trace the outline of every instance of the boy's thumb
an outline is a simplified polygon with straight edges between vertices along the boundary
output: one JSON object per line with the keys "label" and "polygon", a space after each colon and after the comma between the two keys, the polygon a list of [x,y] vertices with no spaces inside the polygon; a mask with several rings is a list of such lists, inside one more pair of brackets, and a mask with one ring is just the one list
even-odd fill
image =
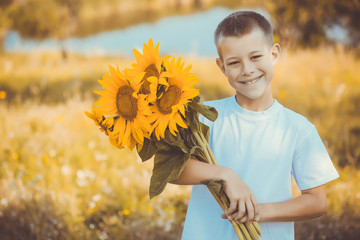
{"label": "boy's thumb", "polygon": [[220,216],[224,219],[227,219],[227,215],[225,213]]}

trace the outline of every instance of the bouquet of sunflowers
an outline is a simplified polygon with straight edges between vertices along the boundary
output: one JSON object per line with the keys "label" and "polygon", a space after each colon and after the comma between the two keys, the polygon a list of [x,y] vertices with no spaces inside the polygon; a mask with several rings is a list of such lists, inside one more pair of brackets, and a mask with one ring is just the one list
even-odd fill
{"label": "bouquet of sunflowers", "polygon": [[[109,138],[110,143],[120,149],[126,147],[130,149],[136,149],[142,161],[146,161],[154,157],[153,173],[150,182],[150,198],[157,196],[162,192],[168,183],[178,178],[190,157],[212,164],[218,164],[208,144],[209,134],[209,128],[199,121],[199,113],[210,120],[215,121],[217,117],[216,109],[200,103],[199,90],[194,88],[194,84],[198,82],[198,78],[194,74],[190,73],[191,65],[185,67],[185,63],[179,58],[159,57],[159,43],[155,47],[151,38],[148,43],[143,46],[143,55],[134,48],[133,52],[137,60],[131,67],[122,71],[109,65],[109,72],[98,82],[102,85],[103,91],[94,91],[102,97],[92,106],[92,113],[84,112],[87,116],[91,118]],[[231,220],[232,224],[240,239],[258,239],[261,234],[260,227],[257,222],[239,224]],[[211,180],[204,182],[216,200],[224,211],[229,207],[229,200],[223,190],[223,186],[221,180]]]}

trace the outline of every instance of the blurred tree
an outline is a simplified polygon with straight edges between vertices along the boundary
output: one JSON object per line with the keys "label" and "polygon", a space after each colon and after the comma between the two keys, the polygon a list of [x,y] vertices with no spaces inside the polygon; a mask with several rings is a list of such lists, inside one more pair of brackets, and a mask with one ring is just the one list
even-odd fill
{"label": "blurred tree", "polygon": [[[275,33],[281,40],[286,45],[292,48],[297,46],[308,47],[315,47],[321,44],[333,42],[334,39],[329,39],[327,32],[335,27],[341,28],[342,33],[336,32],[336,38],[342,39],[347,46],[354,47],[358,47],[358,43],[360,39],[360,29],[357,27],[360,20],[360,0],[337,1],[335,0],[321,0],[317,1],[307,0],[279,0],[267,1],[263,0],[262,5],[270,14],[274,18]],[[346,34],[346,36],[339,36],[339,34]]]}
{"label": "blurred tree", "polygon": [[69,37],[76,27],[78,12],[82,3],[82,0],[49,0],[45,1],[39,0],[27,0],[23,1],[15,0],[6,0],[8,4],[1,4],[0,7],[3,14],[1,18],[5,19],[5,23],[0,25],[4,28],[18,31],[20,35],[24,38],[39,39],[43,39],[51,37],[57,39],[61,45],[63,56],[66,57],[66,51],[63,42],[63,40]]}
{"label": "blurred tree", "polygon": [[[65,25],[66,30],[65,34],[63,38],[68,39],[75,30],[77,26],[78,20],[77,22],[79,12],[83,3],[83,0],[56,0],[57,3],[61,6],[62,6],[66,7],[67,11],[67,16],[69,20],[69,21],[66,27]],[[64,45],[62,41],[62,52],[63,58],[66,58],[67,54],[65,45]]]}
{"label": "blurred tree", "polygon": [[348,29],[349,40],[348,44],[352,47],[356,47],[359,51],[360,31],[359,25],[360,21],[360,0],[335,1],[334,2],[334,9],[336,9],[335,13],[328,13],[330,19],[329,20],[330,23],[337,24]]}
{"label": "blurred tree", "polygon": [[[104,1],[87,0],[0,0],[0,44],[7,29],[17,30],[25,38],[43,39],[50,37],[58,39],[61,44],[71,35],[86,37],[92,34],[108,30],[123,28],[144,22],[152,22],[166,16],[177,14],[186,14],[196,11],[205,10],[215,6],[225,6],[233,9],[237,9],[246,7],[255,9],[262,8],[272,16],[275,29],[275,37],[281,39],[281,43],[291,48],[298,47],[315,47],[320,45],[334,42],[334,38],[343,41],[347,46],[360,49],[358,45],[360,38],[360,29],[357,25],[360,21],[360,0],[349,0],[345,1],[329,0],[244,0],[235,1],[227,0],[111,0]],[[329,38],[329,31],[332,31],[333,39]],[[65,55],[65,48],[62,44],[63,54]]]}
{"label": "blurred tree", "polygon": [[6,34],[6,30],[9,26],[9,20],[5,12],[5,11],[12,2],[12,0],[3,0],[1,1],[0,2],[0,53],[4,52],[3,51],[3,48],[2,48],[4,40],[5,34]]}
{"label": "blurred tree", "polygon": [[[307,0],[280,0],[276,1],[264,1],[264,7],[270,14],[273,20],[276,37],[280,38],[282,44],[292,48],[299,45],[304,46],[314,46],[324,42],[326,39],[325,34],[322,30],[323,21],[322,19],[323,10],[317,0],[316,2]],[[316,12],[316,14],[312,13]]]}

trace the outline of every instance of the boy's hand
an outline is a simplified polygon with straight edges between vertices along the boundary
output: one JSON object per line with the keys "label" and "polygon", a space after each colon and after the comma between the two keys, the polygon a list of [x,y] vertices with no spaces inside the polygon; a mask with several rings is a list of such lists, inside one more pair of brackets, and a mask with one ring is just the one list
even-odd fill
{"label": "boy's hand", "polygon": [[233,170],[230,169],[229,168],[223,179],[224,181],[224,190],[230,201],[230,205],[229,207],[222,216],[223,218],[227,218],[230,220],[234,220],[239,223],[250,222],[255,220],[259,221],[259,208],[258,203],[251,190],[239,176]]}

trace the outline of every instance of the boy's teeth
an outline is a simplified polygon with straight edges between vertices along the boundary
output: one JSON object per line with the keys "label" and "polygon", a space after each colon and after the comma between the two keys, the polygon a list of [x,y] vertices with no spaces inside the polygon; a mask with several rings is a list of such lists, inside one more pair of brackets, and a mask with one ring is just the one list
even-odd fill
{"label": "boy's teeth", "polygon": [[245,82],[246,85],[250,85],[256,82],[258,79],[256,79],[254,80],[249,82]]}

